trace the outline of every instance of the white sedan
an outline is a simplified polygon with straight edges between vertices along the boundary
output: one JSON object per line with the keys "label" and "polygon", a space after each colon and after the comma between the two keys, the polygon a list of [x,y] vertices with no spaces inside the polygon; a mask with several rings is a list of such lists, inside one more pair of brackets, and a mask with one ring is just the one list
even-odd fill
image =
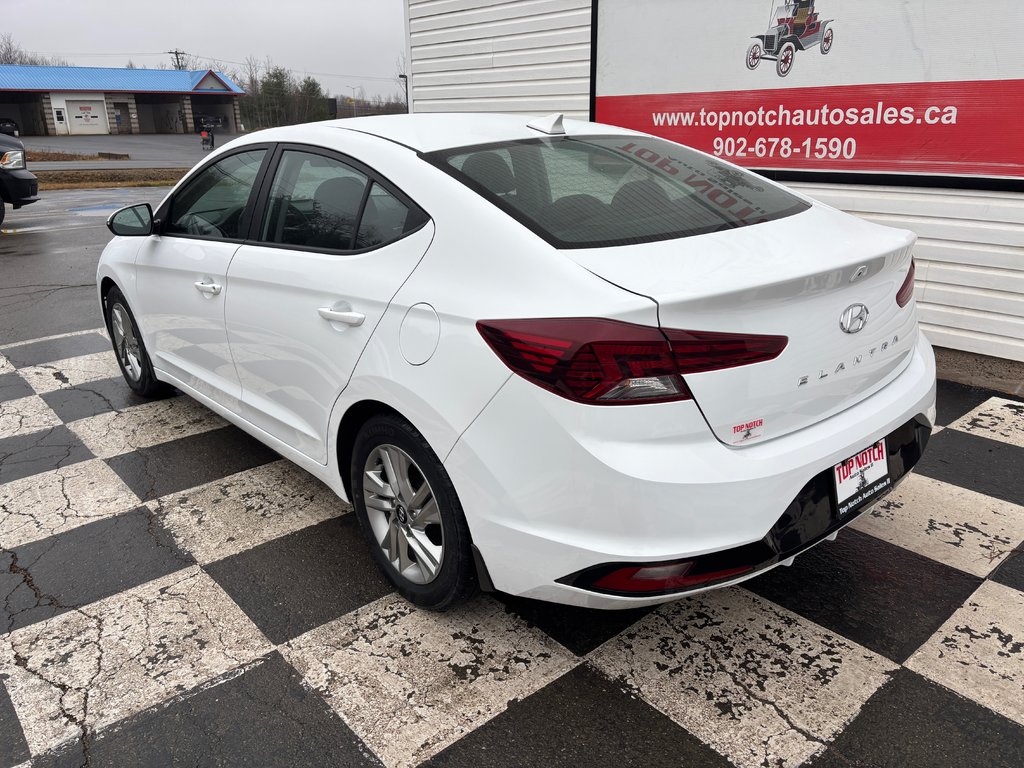
{"label": "white sedan", "polygon": [[173,384],[319,478],[353,506],[377,563],[408,600],[440,610],[482,588],[570,604],[616,609],[651,604],[752,577],[831,537],[892,489],[920,459],[934,421],[934,354],[918,329],[914,299],[913,234],[861,221],[708,155],[645,134],[552,116],[531,121],[517,116],[428,114],[354,119],[266,130],[235,140],[206,159],[182,180],[154,212],[145,204],[112,215],[113,238],[98,264],[99,299],[127,385],[143,396]]}

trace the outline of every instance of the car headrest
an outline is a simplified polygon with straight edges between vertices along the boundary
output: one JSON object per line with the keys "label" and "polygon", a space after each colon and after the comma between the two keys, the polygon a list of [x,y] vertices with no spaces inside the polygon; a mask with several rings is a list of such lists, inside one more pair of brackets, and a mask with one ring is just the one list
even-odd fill
{"label": "car headrest", "polygon": [[492,151],[485,151],[472,154],[467,158],[462,167],[463,173],[496,195],[504,195],[515,191],[516,183],[512,173],[506,161],[498,154]]}
{"label": "car headrest", "polygon": [[629,215],[641,215],[649,213],[653,210],[664,209],[670,205],[670,199],[664,189],[654,181],[646,179],[629,182],[621,187],[615,194],[611,203],[611,208],[617,212]]}

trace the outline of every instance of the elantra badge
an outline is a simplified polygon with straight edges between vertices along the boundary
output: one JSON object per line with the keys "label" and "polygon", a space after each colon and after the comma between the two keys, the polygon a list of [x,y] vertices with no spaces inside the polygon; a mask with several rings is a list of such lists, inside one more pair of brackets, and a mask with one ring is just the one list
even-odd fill
{"label": "elantra badge", "polygon": [[840,327],[843,332],[849,334],[859,333],[866,326],[869,313],[868,307],[860,303],[851,305],[844,310],[840,318]]}

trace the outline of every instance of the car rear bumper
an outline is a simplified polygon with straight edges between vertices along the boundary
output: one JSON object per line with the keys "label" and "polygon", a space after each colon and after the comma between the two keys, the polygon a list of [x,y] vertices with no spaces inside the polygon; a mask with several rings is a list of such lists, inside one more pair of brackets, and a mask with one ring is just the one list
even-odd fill
{"label": "car rear bumper", "polygon": [[38,181],[36,176],[27,170],[16,170],[12,171],[0,172],[0,197],[15,208],[30,204],[38,200]]}
{"label": "car rear bumper", "polygon": [[644,406],[602,407],[577,405],[550,394],[513,376],[455,445],[445,462],[464,506],[474,540],[496,589],[518,595],[592,607],[625,608],[659,603],[710,587],[637,597],[603,593],[577,586],[579,573],[611,564],[646,564],[685,559],[730,563],[743,560],[754,569],[734,578],[724,578],[712,586],[736,583],[771,568],[836,532],[872,504],[872,500],[839,518],[829,475],[834,465],[884,437],[889,447],[890,474],[896,483],[918,461],[934,422],[935,368],[930,344],[921,336],[906,369],[884,388],[849,409],[797,432],[744,448],[729,447],[716,440],[693,401]]}

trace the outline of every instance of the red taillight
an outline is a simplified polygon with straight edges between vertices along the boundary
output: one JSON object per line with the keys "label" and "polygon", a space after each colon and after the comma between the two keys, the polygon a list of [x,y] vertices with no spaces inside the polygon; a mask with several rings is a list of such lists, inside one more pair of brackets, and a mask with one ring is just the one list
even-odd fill
{"label": "red taillight", "polygon": [[706,332],[667,330],[599,318],[555,318],[545,319],[479,321],[477,329],[502,361],[516,373],[549,390],[569,399],[594,404],[652,403],[688,399],[692,397],[681,375],[722,369],[772,359],[784,349],[788,340],[782,336],[755,336]]}
{"label": "red taillight", "polygon": [[899,290],[896,297],[897,303],[899,307],[903,307],[907,305],[913,296],[915,273],[916,270],[914,261],[912,257],[910,268],[907,276],[903,284]]}
{"label": "red taillight", "polygon": [[592,587],[597,590],[621,593],[657,593],[699,586],[739,576],[753,570],[752,566],[743,566],[695,574],[690,573],[694,565],[693,561],[682,561],[677,563],[643,566],[625,566],[612,571],[593,582]]}

